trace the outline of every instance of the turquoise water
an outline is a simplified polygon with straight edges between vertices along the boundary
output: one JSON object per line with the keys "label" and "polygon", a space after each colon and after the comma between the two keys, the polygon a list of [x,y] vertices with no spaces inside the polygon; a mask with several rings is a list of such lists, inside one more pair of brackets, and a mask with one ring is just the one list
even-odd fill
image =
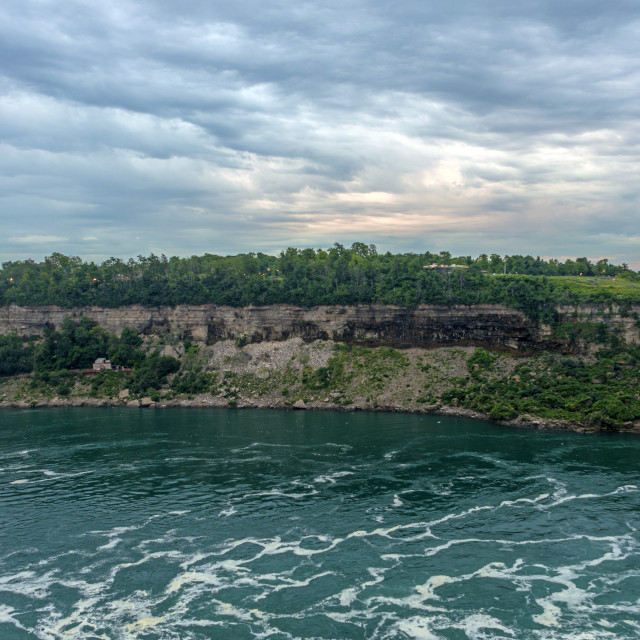
{"label": "turquoise water", "polygon": [[289,638],[564,639],[637,638],[640,634],[640,438],[626,435],[584,435],[511,429],[472,420],[402,414],[217,410],[55,409],[0,412],[0,639],[127,639]]}

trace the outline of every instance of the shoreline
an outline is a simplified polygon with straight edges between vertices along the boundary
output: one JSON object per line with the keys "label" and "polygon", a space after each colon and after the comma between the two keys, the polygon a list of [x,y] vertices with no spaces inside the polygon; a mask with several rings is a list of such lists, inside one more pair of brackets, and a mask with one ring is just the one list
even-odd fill
{"label": "shoreline", "polygon": [[356,411],[429,415],[439,415],[481,420],[504,426],[539,430],[572,431],[578,433],[640,433],[639,428],[623,428],[615,430],[603,429],[566,421],[545,419],[537,416],[528,416],[525,420],[520,417],[504,421],[494,420],[488,415],[474,410],[446,405],[431,405],[416,409],[404,407],[396,404],[376,407],[362,403],[356,403],[344,406],[322,402],[299,403],[289,404],[285,402],[262,402],[253,400],[241,400],[234,404],[222,398],[207,396],[195,396],[191,398],[182,398],[166,399],[156,402],[148,398],[129,400],[117,398],[100,398],[88,396],[78,396],[70,398],[45,398],[29,401],[0,401],[0,409],[13,409],[26,410],[43,408],[112,408],[149,409],[193,408],[198,409],[266,409],[296,411],[337,411],[347,413]]}
{"label": "shoreline", "polygon": [[[298,336],[281,342],[248,343],[226,340],[210,345],[184,343],[174,337],[145,337],[144,350],[174,365],[174,373],[148,378],[144,368],[136,373],[109,372],[89,377],[54,371],[41,374],[24,374],[0,380],[0,408],[26,409],[33,407],[252,408],[290,410],[376,411],[456,416],[523,428],[582,432],[617,432],[640,433],[640,399],[631,356],[624,354],[601,365],[589,351],[577,358],[545,353],[535,356],[515,356],[504,353],[492,353],[471,346],[395,349],[388,347],[359,347],[321,339],[308,343]],[[625,408],[617,396],[623,392],[634,401],[632,418],[620,414]],[[542,398],[539,402],[520,402],[530,390]],[[615,404],[611,419],[606,412],[611,395]],[[557,392],[558,402],[549,403],[543,398]],[[573,378],[578,366],[581,379]]]}

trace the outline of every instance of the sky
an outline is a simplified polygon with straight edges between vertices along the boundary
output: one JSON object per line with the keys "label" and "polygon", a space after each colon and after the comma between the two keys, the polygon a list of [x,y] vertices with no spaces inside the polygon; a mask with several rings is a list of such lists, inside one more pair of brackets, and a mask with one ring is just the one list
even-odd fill
{"label": "sky", "polygon": [[111,256],[232,254],[363,242],[391,252],[449,251],[456,256],[489,253],[602,258],[640,268],[640,6],[636,0],[396,0],[233,0],[109,0],[23,0],[0,2],[0,261],[45,257],[55,251],[101,262]]}

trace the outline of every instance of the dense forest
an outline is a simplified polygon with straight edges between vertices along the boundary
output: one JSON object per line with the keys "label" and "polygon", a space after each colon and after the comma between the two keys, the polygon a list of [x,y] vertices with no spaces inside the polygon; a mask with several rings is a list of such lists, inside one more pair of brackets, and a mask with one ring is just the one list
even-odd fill
{"label": "dense forest", "polygon": [[[183,258],[151,255],[125,261],[113,257],[99,264],[55,253],[38,264],[30,260],[3,263],[0,273],[0,305],[81,307],[91,305],[114,307],[136,304],[147,306],[208,303],[239,306],[285,303],[303,306],[331,305],[390,304],[413,306],[420,304],[456,304],[501,303],[521,309],[533,319],[553,320],[553,309],[558,303],[591,300],[605,302],[626,300],[622,290],[597,287],[585,290],[573,286],[571,280],[556,277],[623,279],[628,282],[640,281],[640,276],[625,265],[612,265],[606,259],[593,263],[586,258],[562,262],[524,256],[489,255],[453,257],[449,252],[392,254],[378,252],[374,245],[354,243],[349,249],[337,243],[329,249],[288,249],[275,256],[259,253],[222,256],[208,254]],[[638,296],[632,291],[626,302],[637,300]]]}

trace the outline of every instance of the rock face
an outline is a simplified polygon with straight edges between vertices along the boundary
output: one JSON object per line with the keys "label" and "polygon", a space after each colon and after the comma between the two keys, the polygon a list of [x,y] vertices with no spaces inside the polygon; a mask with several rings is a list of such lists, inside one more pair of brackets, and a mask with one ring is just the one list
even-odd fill
{"label": "rock face", "polygon": [[[452,345],[474,345],[518,353],[531,353],[541,350],[567,350],[569,345],[554,338],[549,327],[532,323],[521,311],[499,305],[480,305],[469,307],[420,306],[415,308],[388,306],[363,306],[355,307],[327,306],[304,308],[285,305],[239,308],[211,305],[146,308],[138,305],[118,308],[89,307],[66,309],[53,306],[30,308],[13,306],[0,308],[0,333],[40,334],[46,326],[58,328],[66,316],[88,317],[110,332],[118,334],[127,326],[147,334],[169,333],[211,344],[219,340],[234,339],[247,343],[279,341],[298,336],[306,341],[321,339],[378,346],[385,345],[400,347],[429,347]],[[564,321],[573,321],[568,309],[563,309]]]}

